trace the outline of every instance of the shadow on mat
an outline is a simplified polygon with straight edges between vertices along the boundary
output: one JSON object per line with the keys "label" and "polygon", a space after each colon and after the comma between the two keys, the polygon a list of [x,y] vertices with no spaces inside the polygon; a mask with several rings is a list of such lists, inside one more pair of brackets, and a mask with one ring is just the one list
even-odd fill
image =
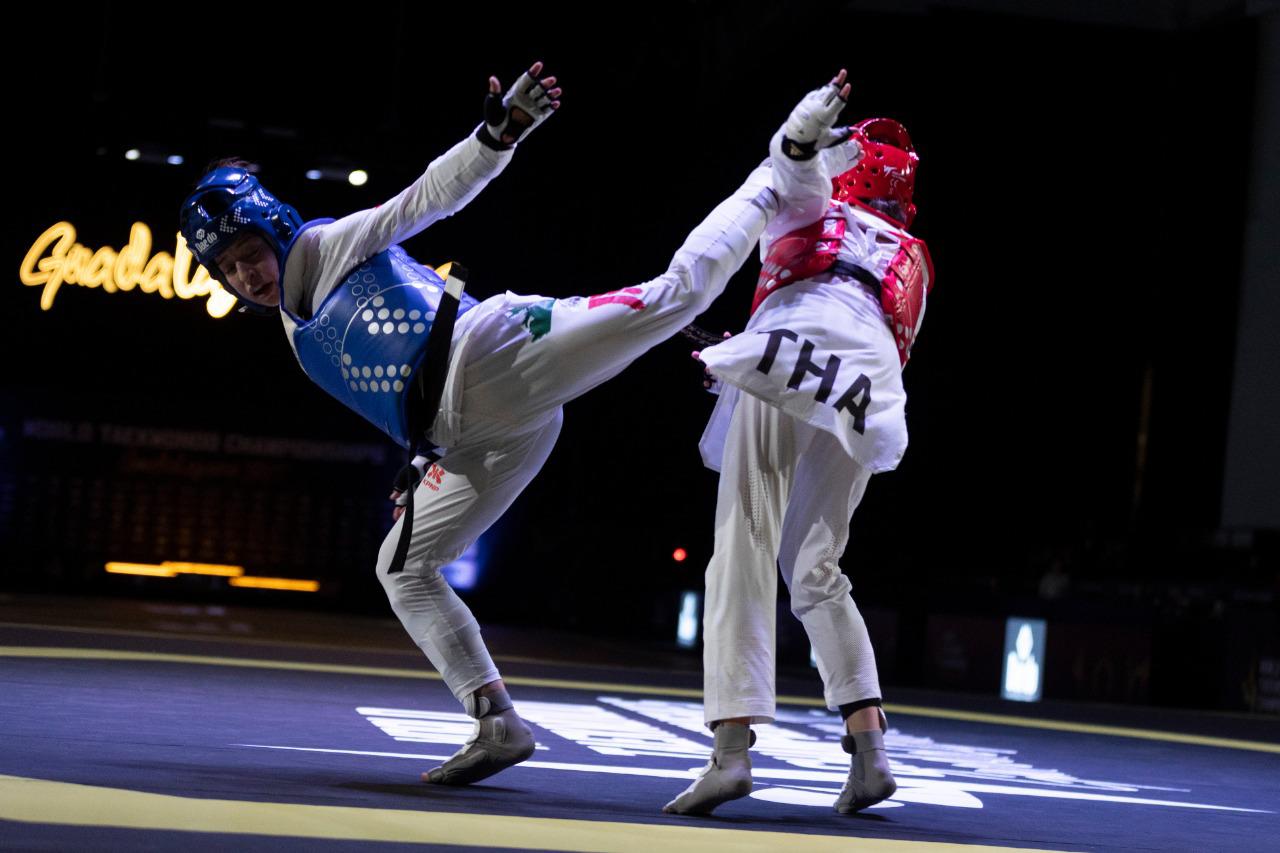
{"label": "shadow on mat", "polygon": [[345,782],[335,784],[333,787],[370,793],[425,798],[444,796],[454,796],[462,792],[471,791],[480,794],[503,794],[522,795],[527,793],[519,789],[485,784],[474,784],[463,786],[454,786],[425,783],[385,783]]}
{"label": "shadow on mat", "polygon": [[883,815],[838,815],[833,812],[819,815],[813,814],[780,815],[776,813],[722,813],[718,811],[709,815],[698,816],[680,815],[660,815],[669,822],[684,823],[695,826],[704,825],[769,827],[776,830],[791,827],[803,829],[844,825],[851,827],[860,826],[868,829],[875,826],[890,827],[896,824]]}

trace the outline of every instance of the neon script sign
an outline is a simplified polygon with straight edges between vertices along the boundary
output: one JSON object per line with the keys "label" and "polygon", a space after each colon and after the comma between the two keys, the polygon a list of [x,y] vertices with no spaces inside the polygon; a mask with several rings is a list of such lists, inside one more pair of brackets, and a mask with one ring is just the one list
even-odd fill
{"label": "neon script sign", "polygon": [[58,292],[64,284],[101,289],[110,293],[139,290],[145,293],[157,293],[165,299],[207,299],[206,310],[211,317],[222,318],[235,306],[235,299],[197,263],[194,276],[191,271],[193,257],[181,235],[177,235],[174,255],[162,251],[151,256],[152,232],[144,223],[136,222],[132,225],[129,242],[120,251],[106,245],[94,251],[76,241],[76,228],[64,220],[52,226],[39,236],[26,254],[20,269],[20,280],[24,286],[42,287],[40,305],[42,310],[50,310]]}

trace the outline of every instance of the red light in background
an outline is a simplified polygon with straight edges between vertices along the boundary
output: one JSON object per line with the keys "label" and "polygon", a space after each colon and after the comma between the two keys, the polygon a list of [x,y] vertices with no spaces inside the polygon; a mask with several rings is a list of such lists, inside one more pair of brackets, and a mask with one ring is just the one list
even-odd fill
{"label": "red light in background", "polygon": [[682,562],[688,557],[686,550],[682,548],[676,548],[672,554],[673,561]]}

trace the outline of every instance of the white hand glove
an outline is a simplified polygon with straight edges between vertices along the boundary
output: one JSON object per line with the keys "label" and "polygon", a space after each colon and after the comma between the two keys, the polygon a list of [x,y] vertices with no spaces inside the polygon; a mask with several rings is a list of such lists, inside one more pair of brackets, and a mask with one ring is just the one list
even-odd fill
{"label": "white hand glove", "polygon": [[852,129],[848,127],[834,128],[835,123],[846,102],[849,87],[843,84],[843,73],[827,85],[808,93],[793,110],[784,125],[782,149],[786,156],[795,160],[808,160],[815,156],[818,151],[842,143],[850,137]]}
{"label": "white hand glove", "polygon": [[556,77],[537,78],[543,63],[537,62],[517,80],[504,96],[498,96],[496,78],[490,78],[491,86],[484,105],[484,126],[477,131],[478,138],[488,146],[500,150],[509,148],[553,113],[559,106],[560,88],[554,88]]}

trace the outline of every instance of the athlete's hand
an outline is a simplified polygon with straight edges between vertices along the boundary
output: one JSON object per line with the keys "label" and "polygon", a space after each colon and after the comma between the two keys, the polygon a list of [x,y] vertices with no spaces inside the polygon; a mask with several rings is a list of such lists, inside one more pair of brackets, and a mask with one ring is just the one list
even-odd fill
{"label": "athlete's hand", "polygon": [[835,122],[846,103],[852,87],[846,81],[848,72],[843,69],[826,85],[807,94],[793,110],[784,125],[782,150],[787,157],[794,160],[809,160],[820,150],[839,144],[847,140],[853,131],[848,127],[834,128]]}
{"label": "athlete's hand", "polygon": [[393,521],[399,520],[405,510],[410,490],[416,487],[424,477],[428,462],[427,458],[422,456],[415,456],[411,463],[405,466],[397,472],[389,499],[395,503],[392,513]]}
{"label": "athlete's hand", "polygon": [[497,77],[491,76],[488,82],[488,92],[484,105],[484,123],[477,131],[477,139],[495,150],[504,150],[511,147],[530,131],[548,118],[560,105],[561,89],[556,86],[557,77],[552,76],[538,78],[544,64],[538,60],[518,79],[505,96],[501,95],[501,85]]}
{"label": "athlete's hand", "polygon": [[[719,379],[714,376],[704,364],[703,367],[703,387],[707,390],[713,393],[718,393],[718,389],[721,383]],[[693,358],[701,363],[701,350],[695,350],[690,353]],[[725,331],[722,337],[726,340],[732,337],[731,332]]]}

